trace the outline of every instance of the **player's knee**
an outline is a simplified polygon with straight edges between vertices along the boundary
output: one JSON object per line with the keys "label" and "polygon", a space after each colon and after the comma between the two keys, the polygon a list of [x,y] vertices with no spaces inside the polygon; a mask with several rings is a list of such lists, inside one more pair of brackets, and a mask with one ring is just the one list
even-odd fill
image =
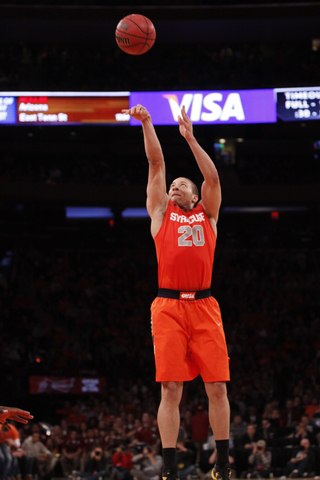
{"label": "player's knee", "polygon": [[183,387],[181,382],[163,382],[162,385],[162,398],[165,402],[173,404],[179,404],[181,400],[182,393],[182,389]]}
{"label": "player's knee", "polygon": [[227,397],[227,393],[226,384],[223,382],[216,382],[212,383],[206,384],[206,388],[209,399],[209,400],[216,401],[222,400]]}

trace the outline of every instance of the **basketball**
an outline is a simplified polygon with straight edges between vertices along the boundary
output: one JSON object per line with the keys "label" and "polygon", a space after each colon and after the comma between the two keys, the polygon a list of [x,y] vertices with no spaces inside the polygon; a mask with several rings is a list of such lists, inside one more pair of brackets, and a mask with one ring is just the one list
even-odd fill
{"label": "basketball", "polygon": [[132,14],[123,18],[117,25],[115,35],[116,41],[121,50],[132,55],[140,55],[145,53],[151,49],[156,39],[156,32],[153,23],[145,16],[138,14]]}

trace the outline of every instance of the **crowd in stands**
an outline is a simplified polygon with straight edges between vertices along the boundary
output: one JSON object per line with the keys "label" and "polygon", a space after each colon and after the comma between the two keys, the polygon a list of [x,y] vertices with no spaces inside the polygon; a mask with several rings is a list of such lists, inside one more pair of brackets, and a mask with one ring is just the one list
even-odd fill
{"label": "crowd in stands", "polygon": [[[42,479],[47,480],[53,477],[96,480],[100,479],[139,480],[157,479],[161,477],[162,461],[161,446],[154,408],[141,412],[143,392],[148,392],[148,387],[141,385],[140,393],[134,386],[122,396],[125,403],[103,401],[95,396],[87,400],[79,399],[73,404],[67,400],[54,413],[57,419],[54,425],[33,422],[26,426],[5,426],[0,433],[0,465],[2,478]],[[320,433],[320,409],[319,402],[308,404],[306,408],[302,408],[300,397],[296,396],[293,400],[289,398],[281,409],[277,400],[266,403],[260,414],[254,405],[249,406],[242,415],[237,409],[232,416],[230,431],[230,460],[235,478],[269,478],[273,476],[291,477],[312,477],[319,473]],[[215,441],[210,428],[206,407],[201,396],[199,403],[183,401],[181,409],[181,424],[177,446],[177,463],[181,480],[209,478],[215,461]]]}
{"label": "crowd in stands", "polygon": [[313,50],[310,41],[300,42],[260,43],[213,44],[205,43],[182,45],[162,44],[157,42],[151,51],[140,57],[126,55],[115,45],[101,45],[47,44],[1,44],[0,51],[1,62],[0,83],[2,90],[102,91],[185,90],[267,88],[305,86],[317,85],[319,76],[319,50]]}

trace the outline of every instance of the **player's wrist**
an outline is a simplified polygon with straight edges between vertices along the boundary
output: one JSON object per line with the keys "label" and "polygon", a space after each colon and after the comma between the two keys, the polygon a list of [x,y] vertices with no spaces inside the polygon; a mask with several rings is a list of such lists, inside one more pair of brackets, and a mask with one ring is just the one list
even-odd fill
{"label": "player's wrist", "polygon": [[149,113],[146,117],[141,119],[142,124],[145,124],[149,122],[152,124],[152,121],[151,116]]}
{"label": "player's wrist", "polygon": [[190,146],[193,144],[197,144],[197,141],[193,134],[193,133],[189,135],[186,135],[185,138],[186,140]]}

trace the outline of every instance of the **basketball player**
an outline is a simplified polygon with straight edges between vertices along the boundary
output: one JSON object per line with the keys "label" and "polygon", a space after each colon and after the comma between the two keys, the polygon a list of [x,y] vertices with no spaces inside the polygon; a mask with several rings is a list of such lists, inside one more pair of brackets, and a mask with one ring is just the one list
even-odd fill
{"label": "basketball player", "polygon": [[218,173],[211,159],[194,138],[192,123],[183,106],[178,120],[180,132],[189,145],[204,178],[201,190],[201,202],[195,183],[184,177],[175,178],[167,194],[164,156],[149,113],[141,104],[129,109],[121,111],[142,122],[146,155],[149,163],[149,173],[147,189],[147,209],[151,219],[151,233],[155,242],[158,264],[158,277],[159,285],[158,296],[152,304],[151,310],[157,381],[161,382],[161,400],[158,412],[158,423],[162,443],[164,464],[163,475],[164,480],[176,480],[178,474],[175,459],[176,446],[180,421],[179,409],[183,388],[183,382],[193,380],[199,373],[204,381],[209,403],[209,416],[217,447],[217,462],[212,472],[213,480],[229,480],[231,473],[229,462],[229,427],[230,409],[227,397],[226,383],[229,379],[228,357],[220,310],[217,302],[211,295],[210,289],[217,232],[216,226],[221,202],[221,193]]}

